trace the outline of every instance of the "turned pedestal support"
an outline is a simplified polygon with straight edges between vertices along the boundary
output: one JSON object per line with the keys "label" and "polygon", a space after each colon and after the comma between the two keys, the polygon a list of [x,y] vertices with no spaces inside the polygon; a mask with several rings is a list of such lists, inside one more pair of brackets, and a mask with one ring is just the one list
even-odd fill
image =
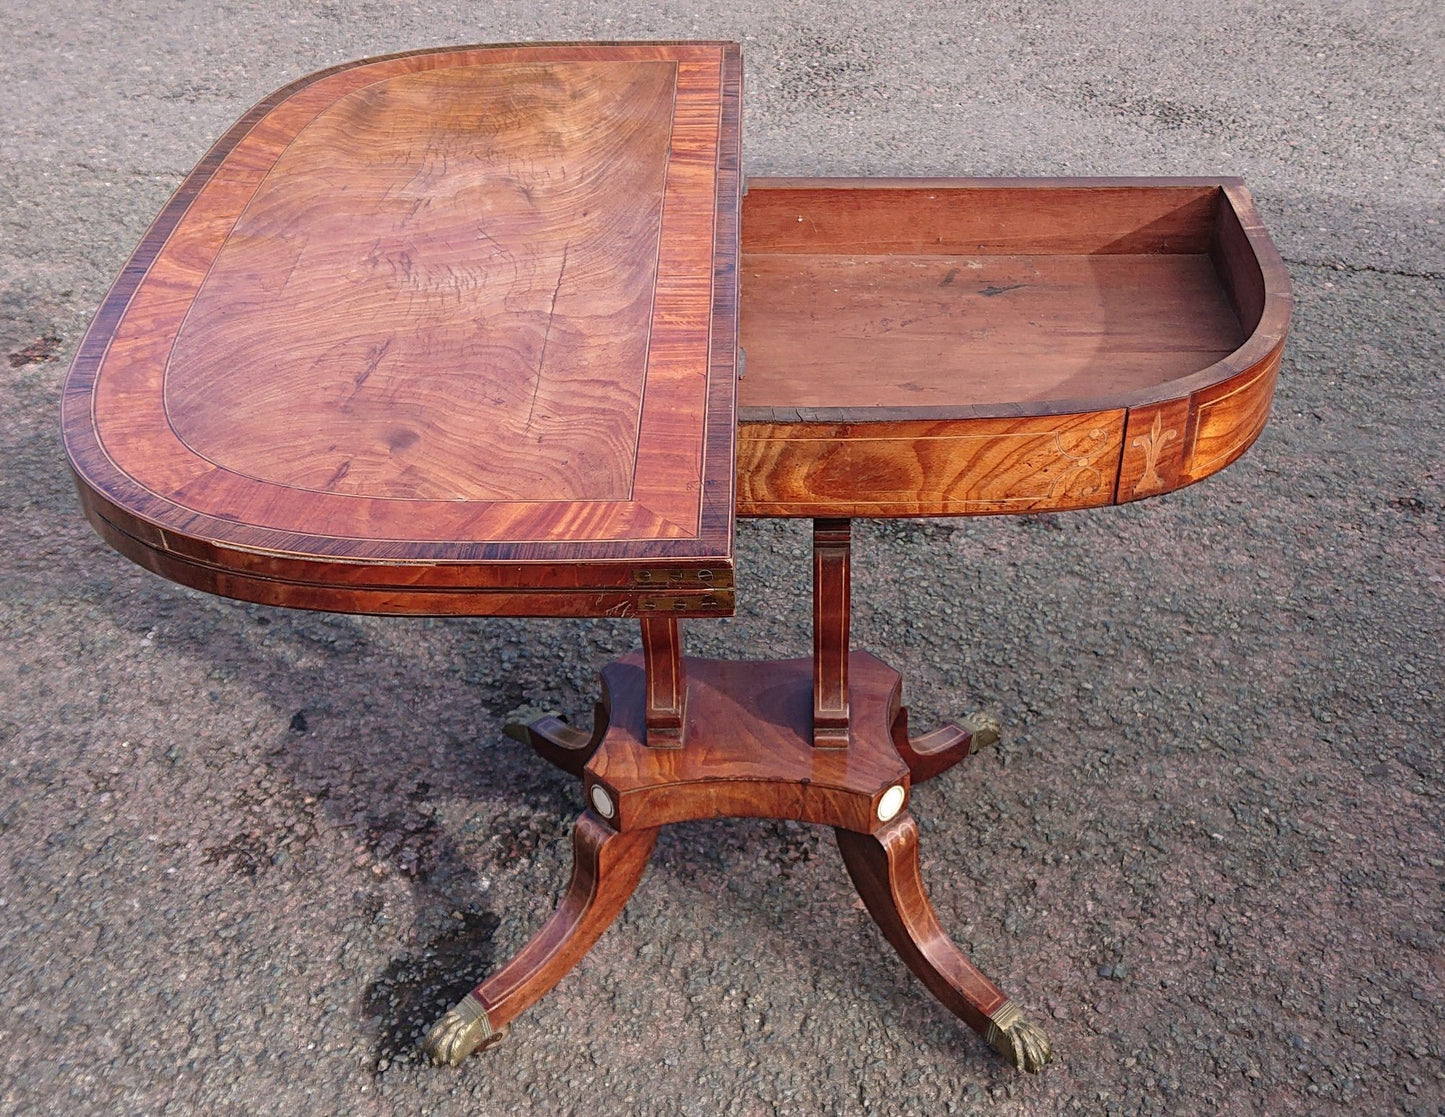
{"label": "turned pedestal support", "polygon": [[851,591],[851,521],[844,519],[816,519],[813,526],[813,743],[820,747],[846,748],[849,742],[850,700],[848,653],[850,649]]}

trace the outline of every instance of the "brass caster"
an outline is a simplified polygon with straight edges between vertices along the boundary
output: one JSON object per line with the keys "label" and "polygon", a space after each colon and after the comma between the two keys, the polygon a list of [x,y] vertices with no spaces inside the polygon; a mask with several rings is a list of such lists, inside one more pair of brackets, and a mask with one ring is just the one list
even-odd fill
{"label": "brass caster", "polygon": [[973,711],[960,721],[962,728],[969,730],[972,735],[970,752],[976,752],[983,748],[997,744],[1001,738],[1002,724],[998,718],[984,711]]}
{"label": "brass caster", "polygon": [[440,1066],[458,1066],[471,1054],[498,1044],[508,1031],[506,1027],[494,1031],[484,1006],[472,994],[468,994],[429,1029],[422,1043],[423,1050],[433,1064]]}
{"label": "brass caster", "polygon": [[1031,1073],[1038,1073],[1051,1061],[1053,1049],[1045,1032],[1023,1016],[1017,1007],[1009,1000],[991,1015],[986,1038],[991,1047],[1018,1069]]}

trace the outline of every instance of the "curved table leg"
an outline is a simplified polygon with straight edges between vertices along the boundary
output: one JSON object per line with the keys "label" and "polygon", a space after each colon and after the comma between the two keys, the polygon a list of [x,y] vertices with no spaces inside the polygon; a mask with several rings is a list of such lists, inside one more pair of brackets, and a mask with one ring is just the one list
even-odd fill
{"label": "curved table leg", "polygon": [[593,725],[590,731],[572,727],[556,716],[543,716],[529,723],[513,722],[502,727],[504,734],[528,746],[542,758],[574,776],[581,778],[584,767],[600,745],[609,725],[609,706],[604,687],[604,699],[595,703]]}
{"label": "curved table leg", "polygon": [[568,889],[556,912],[512,960],[469,993],[428,1031],[422,1046],[434,1063],[457,1066],[472,1052],[493,1045],[503,1037],[510,1021],[546,994],[576,965],[620,912],[641,879],[657,838],[657,829],[620,832],[612,829],[589,810],[579,818],[574,831],[574,869]]}
{"label": "curved table leg", "polygon": [[835,831],[846,867],[870,914],[903,960],[941,1002],[987,1040],[996,1051],[1021,1070],[1037,1073],[1050,1061],[1052,1052],[1046,1033],[1023,1017],[1014,1004],[972,963],[944,932],[922,886],[918,854],[918,828],[908,813],[871,835],[839,829]]}
{"label": "curved table leg", "polygon": [[961,724],[948,724],[918,737],[909,737],[907,709],[901,707],[893,726],[893,739],[896,750],[910,769],[912,783],[917,784],[941,774],[980,748],[997,743],[1002,733],[998,719],[982,711],[973,712],[962,719]]}

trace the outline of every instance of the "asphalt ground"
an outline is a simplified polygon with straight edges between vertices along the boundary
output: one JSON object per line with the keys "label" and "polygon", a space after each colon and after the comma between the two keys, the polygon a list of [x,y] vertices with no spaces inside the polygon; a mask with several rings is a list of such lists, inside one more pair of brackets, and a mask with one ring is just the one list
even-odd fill
{"label": "asphalt ground", "polygon": [[[135,1113],[1442,1113],[1445,996],[1441,782],[1442,601],[1442,12],[1437,3],[1100,4],[764,4],[18,3],[0,8],[0,689],[0,1111]],[[525,704],[587,713],[597,667],[635,642],[623,622],[366,619],[292,613],[215,599],[159,580],[110,552],[80,518],[58,438],[58,389],[88,319],[151,218],[208,144],[253,102],[297,76],[352,57],[439,44],[532,39],[737,38],[746,53],[745,160],[750,174],[1238,174],[1246,177],[1295,282],[1296,318],[1270,425],[1246,458],[1203,485],[1126,508],[1037,517],[857,525],[855,641],[900,667],[918,726],[980,706],[1006,721],[1004,743],[915,792],[927,882],[946,928],[1052,1035],[1057,1060],[1038,1078],[1018,1075],[925,994],[857,906],[829,834],[782,823],[726,821],[670,829],[637,896],[587,959],[494,1050],[453,1071],[424,1066],[413,1045],[425,1023],[540,926],[566,879],[578,788],[500,734],[505,714]],[[740,523],[738,616],[689,627],[690,648],[709,655],[795,655],[808,648],[806,524]]]}

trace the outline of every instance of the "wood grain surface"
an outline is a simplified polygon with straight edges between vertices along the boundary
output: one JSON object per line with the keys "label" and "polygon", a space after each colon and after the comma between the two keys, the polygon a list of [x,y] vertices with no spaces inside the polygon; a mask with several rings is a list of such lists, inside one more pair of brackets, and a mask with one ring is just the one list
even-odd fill
{"label": "wood grain surface", "polygon": [[277,92],[236,124],[188,178],[153,226],[98,314],[70,372],[63,411],[67,449],[88,515],[130,557],[203,588],[264,601],[357,611],[637,613],[652,591],[639,575],[711,574],[668,589],[686,612],[729,613],[732,541],[740,54],[730,43],[530,45],[418,52],[335,67]]}
{"label": "wood grain surface", "polygon": [[910,814],[904,814],[873,835],[839,829],[836,834],[844,861],[861,898],[891,945],[935,996],[979,1034],[986,1033],[990,1016],[1008,999],[959,949],[943,929],[922,885],[917,824]]}
{"label": "wood grain surface", "polygon": [[1218,190],[1236,179],[1098,178],[1012,179],[818,179],[750,178],[745,207],[744,245],[751,251],[816,253],[980,255],[1041,254],[1145,254],[1207,251]]}
{"label": "wood grain surface", "polygon": [[577,821],[573,836],[574,864],[570,882],[555,912],[531,940],[503,967],[476,986],[471,995],[484,1006],[493,1028],[501,1029],[547,993],[581,960],[604,931],[614,922],[642,878],[656,842],[657,830],[637,830],[621,834],[588,810]]}
{"label": "wood grain surface", "polygon": [[910,815],[906,814],[871,835],[838,828],[835,833],[846,868],[871,917],[908,967],[939,1000],[1020,1069],[1037,1074],[1051,1060],[1052,1052],[1045,1033],[1022,1018],[1006,995],[974,965],[943,928],[923,886],[919,857],[918,825]]}
{"label": "wood grain surface", "polygon": [[901,684],[897,672],[867,653],[854,651],[849,660],[851,742],[847,748],[813,747],[813,660],[734,662],[687,658],[686,669],[689,689],[683,749],[648,748],[644,727],[644,673],[641,653],[634,653],[603,669],[611,704],[609,730],[584,770],[587,786],[601,785],[618,808],[613,824],[623,830],[644,829],[680,821],[728,816],[785,818],[869,831],[877,827],[876,809],[881,794],[896,783],[908,787],[908,769],[894,749],[890,729],[899,712]]}
{"label": "wood grain surface", "polygon": [[1160,384],[1213,364],[1237,348],[1243,338],[1237,317],[1206,253],[1142,255],[872,255],[751,252],[745,247],[742,263],[743,344],[750,357],[740,396],[749,409],[984,407],[1083,398],[1105,398]]}
{"label": "wood grain surface", "polygon": [[1163,493],[1215,473],[1243,453],[1266,423],[1292,306],[1288,278],[1244,187],[1236,180],[752,180],[744,205],[741,332],[749,362],[739,387],[738,512],[758,516],[913,516],[1027,512],[1088,507]]}
{"label": "wood grain surface", "polygon": [[658,255],[662,196],[677,77],[675,63],[528,63],[422,71],[374,83],[325,108],[283,151],[225,240],[174,341],[163,384],[165,409],[177,438],[222,470],[277,486],[356,496],[443,501],[622,501],[633,485]]}
{"label": "wood grain surface", "polygon": [[680,626],[674,616],[644,616],[640,622],[646,689],[645,708],[646,743],[651,747],[676,748],[684,746],[688,689]]}
{"label": "wood grain surface", "polygon": [[1016,419],[898,420],[871,422],[762,422],[741,424],[738,448],[739,510],[741,515],[884,517],[1027,512],[1098,506],[1112,501],[1125,413],[1116,411]]}
{"label": "wood grain surface", "polygon": [[844,519],[819,519],[814,521],[812,554],[813,580],[813,696],[812,739],[816,747],[847,748],[850,741],[850,682],[849,678],[851,609],[851,521]]}

